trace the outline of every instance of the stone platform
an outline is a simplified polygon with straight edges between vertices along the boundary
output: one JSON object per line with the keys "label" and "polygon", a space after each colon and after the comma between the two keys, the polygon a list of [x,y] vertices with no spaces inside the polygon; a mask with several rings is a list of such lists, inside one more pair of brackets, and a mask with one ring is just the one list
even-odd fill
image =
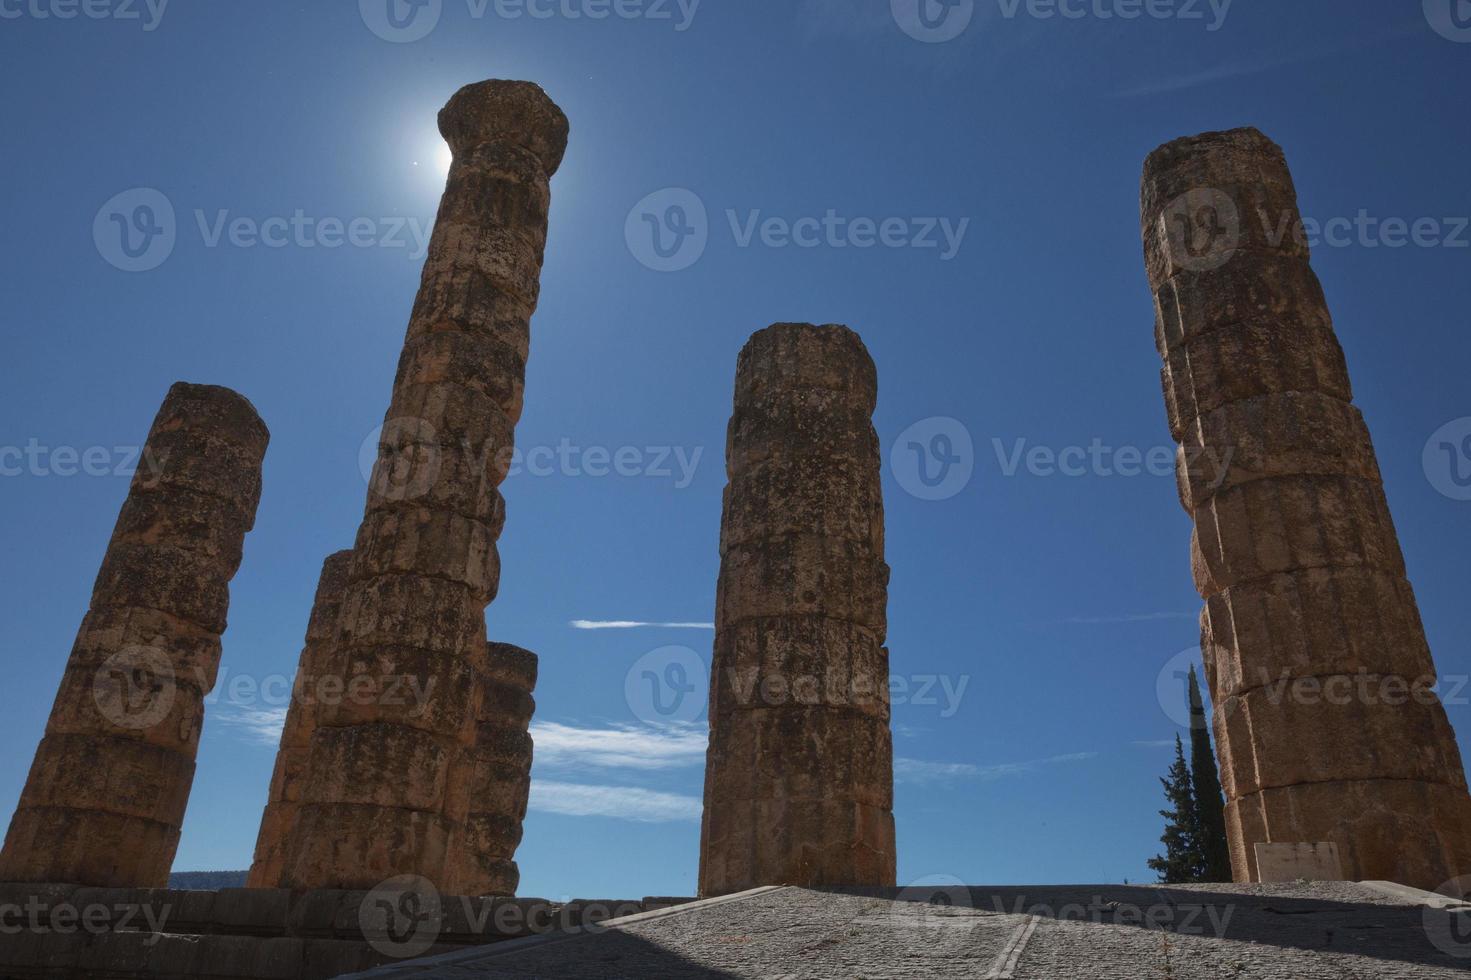
{"label": "stone platform", "polygon": [[688,899],[588,900],[557,902],[534,898],[436,896],[436,908],[392,908],[385,919],[381,894],[366,891],[243,889],[212,891],[86,888],[68,885],[0,884],[0,980],[51,980],[55,978],[185,980],[236,978],[255,980],[316,980],[361,971],[411,958],[585,928],[603,921],[663,908]]}
{"label": "stone platform", "polygon": [[365,972],[360,980],[481,980],[540,977],[579,980],[619,978],[763,978],[769,980],[888,978],[991,980],[1219,980],[1299,980],[1371,978],[1453,980],[1471,972],[1471,906],[1388,884],[1336,882],[1256,885],[977,887],[941,884],[903,889],[813,890],[791,887],[764,888],[610,922],[591,930],[504,943],[491,949],[462,951]]}

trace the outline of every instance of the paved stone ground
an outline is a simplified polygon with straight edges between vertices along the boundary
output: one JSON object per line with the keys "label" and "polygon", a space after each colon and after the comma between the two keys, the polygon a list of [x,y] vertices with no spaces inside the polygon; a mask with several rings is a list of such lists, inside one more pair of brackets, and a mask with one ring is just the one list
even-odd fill
{"label": "paved stone ground", "polygon": [[979,888],[950,887],[837,893],[783,888],[665,913],[651,913],[598,932],[461,952],[435,962],[419,961],[360,975],[375,978],[650,978],[763,978],[767,980],[825,980],[829,978],[988,978],[994,980],[1273,978],[1304,980],[1351,978],[1459,978],[1471,977],[1471,909],[1436,909],[1356,883],[1299,884],[1294,885],[1110,886]]}

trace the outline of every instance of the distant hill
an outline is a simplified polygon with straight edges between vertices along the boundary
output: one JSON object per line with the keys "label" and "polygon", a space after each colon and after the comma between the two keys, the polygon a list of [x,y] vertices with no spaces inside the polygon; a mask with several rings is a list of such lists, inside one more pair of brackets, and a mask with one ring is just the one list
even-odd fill
{"label": "distant hill", "polygon": [[245,888],[248,871],[239,871],[204,871],[172,873],[169,877],[169,888],[183,890],[217,890],[225,888]]}

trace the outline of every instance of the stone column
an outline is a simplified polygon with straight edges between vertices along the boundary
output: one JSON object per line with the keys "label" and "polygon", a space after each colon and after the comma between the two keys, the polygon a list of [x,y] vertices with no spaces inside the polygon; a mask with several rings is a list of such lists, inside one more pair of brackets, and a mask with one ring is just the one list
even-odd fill
{"label": "stone column", "polygon": [[533,743],[528,729],[536,706],[532,695],[538,672],[537,655],[510,644],[489,643],[485,652],[481,680],[483,696],[473,745],[461,755],[451,776],[451,792],[462,792],[469,797],[463,808],[469,815],[452,844],[446,890],[456,896],[515,895],[520,873],[513,856],[520,842],[529,796]]}
{"label": "stone column", "polygon": [[54,705],[0,856],[0,881],[73,883],[101,887],[165,887],[193,779],[205,696],[215,684],[229,602],[228,585],[241,563],[244,537],[253,525],[261,488],[261,465],[270,434],[247,399],[225,388],[180,383],[173,385],[155,419],[98,575],[90,604],[65,669]]}
{"label": "stone column", "polygon": [[286,719],[247,886],[253,888],[278,888],[284,864],[283,846],[287,832],[294,823],[299,808],[312,737],[316,729],[321,696],[337,696],[329,681],[325,688],[321,682],[332,668],[331,647],[337,632],[339,611],[352,557],[351,549],[329,555],[322,567]]}
{"label": "stone column", "polygon": [[485,606],[494,598],[500,577],[496,543],[505,517],[498,487],[509,468],[514,425],[520,415],[531,318],[537,302],[549,203],[549,179],[560,163],[568,134],[567,119],[536,84],[489,80],[460,89],[439,114],[440,131],[452,149],[453,159],[402,354],[341,608],[333,671],[345,679],[349,693],[340,704],[322,704],[312,741],[299,816],[286,841],[285,887],[371,888],[392,875],[417,874],[443,888],[449,843],[468,817],[468,799],[451,785],[451,764],[475,741],[481,692],[474,661],[485,643]]}
{"label": "stone column", "polygon": [[700,894],[712,896],[769,884],[893,886],[895,862],[886,636],[887,567],[884,557],[879,443],[871,422],[877,393],[876,369],[858,335],[844,327],[780,323],[754,334],[739,356],[727,449],[728,484],[724,496],[700,874]]}
{"label": "stone column", "polygon": [[1471,869],[1471,810],[1461,758],[1445,713],[1430,688],[1435,672],[1386,501],[1370,436],[1352,398],[1349,377],[1319,282],[1310,267],[1292,180],[1280,148],[1254,129],[1180,139],[1151,153],[1143,169],[1142,220],[1147,270],[1157,306],[1157,335],[1170,428],[1179,445],[1180,495],[1195,524],[1191,555],[1196,583],[1206,603],[1202,618],[1204,661],[1211,689],[1235,879],[1256,880],[1254,843],[1335,841],[1350,879],[1387,879],[1432,890]]}

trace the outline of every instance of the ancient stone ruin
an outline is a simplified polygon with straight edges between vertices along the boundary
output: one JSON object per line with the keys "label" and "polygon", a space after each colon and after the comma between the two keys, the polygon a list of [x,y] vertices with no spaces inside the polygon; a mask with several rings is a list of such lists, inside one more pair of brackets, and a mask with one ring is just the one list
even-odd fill
{"label": "ancient stone ruin", "polygon": [[[328,976],[405,956],[546,933],[680,901],[554,903],[514,897],[530,781],[537,655],[487,638],[485,610],[497,593],[505,505],[498,489],[510,466],[547,231],[550,184],[567,144],[568,120],[532,83],[488,80],[459,90],[438,117],[454,156],[399,365],[355,546],[324,561],[247,890],[165,891],[193,776],[205,696],[214,687],[232,580],[255,516],[268,431],[246,399],[224,388],[175,384],[153,424],[145,452],[160,465],[138,473],[125,502],[0,860],[0,905],[145,907],[173,920],[150,935],[112,917],[92,936],[23,935],[0,949],[4,976]],[[1299,225],[1296,196],[1282,151],[1254,129],[1184,138],[1154,151],[1144,166],[1142,227],[1182,502],[1195,522],[1192,553],[1236,880],[1282,877],[1301,867],[1341,866],[1345,875],[1435,889],[1471,872],[1471,798],[1385,498],[1373,450]],[[753,335],[739,355],[728,441],[698,889],[711,897],[765,885],[884,887],[896,884],[885,560],[875,366],[858,335],[844,327],[778,323]]]}
{"label": "ancient stone ruin", "polygon": [[121,510],[41,742],[0,856],[0,882],[62,882],[103,887],[164,887],[171,868],[192,783],[206,694],[214,688],[229,604],[229,584],[241,562],[244,537],[254,523],[269,432],[247,399],[225,388],[179,383],[170,388],[148,434],[144,456],[158,467],[140,467]]}
{"label": "ancient stone ruin", "polygon": [[[337,637],[328,647],[332,673],[373,694],[319,705],[294,825],[286,831],[281,885],[294,888],[372,887],[393,876],[410,874],[441,884],[452,879],[451,854],[503,854],[505,834],[491,843],[482,839],[483,815],[459,775],[476,749],[492,670],[485,660],[485,608],[496,594],[500,572],[496,544],[506,515],[498,487],[510,466],[514,426],[520,415],[531,317],[538,299],[552,176],[562,160],[569,132],[566,117],[538,86],[526,82],[488,81],[461,88],[439,114],[439,126],[454,155],[411,319],[341,605]],[[390,687],[423,691],[427,699],[384,696]]]}
{"label": "ancient stone ruin", "polygon": [[1170,427],[1180,446],[1181,501],[1195,520],[1191,565],[1203,598],[1202,644],[1212,696],[1234,874],[1238,881],[1257,880],[1254,843],[1335,842],[1348,878],[1389,880],[1432,890],[1471,870],[1471,805],[1460,755],[1443,707],[1430,689],[1436,676],[1364,421],[1353,404],[1349,378],[1321,287],[1310,266],[1292,181],[1281,149],[1254,129],[1184,138],[1157,149],[1144,164],[1142,225]]}
{"label": "ancient stone ruin", "polygon": [[754,334],[739,356],[729,434],[710,704],[710,728],[700,860],[700,893],[714,896],[766,884],[892,885],[896,879],[885,613],[889,570],[885,562],[879,443],[871,421],[878,391],[875,366],[858,335],[844,327],[780,323]]}
{"label": "ancient stone ruin", "polygon": [[[533,697],[538,664],[536,655],[513,645],[489,644],[475,655],[476,682],[482,688],[474,745],[459,755],[449,781],[455,791],[468,796],[466,824],[447,863],[447,878],[439,887],[452,895],[514,895],[520,878],[514,855],[520,840],[529,795],[532,740],[528,730],[534,710]],[[278,888],[282,878],[285,838],[297,817],[319,705],[338,691],[329,651],[336,635],[342,595],[347,582],[352,555],[350,550],[331,555],[323,565],[279,751],[248,882],[251,888]]]}
{"label": "ancient stone ruin", "polygon": [[528,805],[533,745],[528,729],[536,706],[532,696],[537,678],[538,658],[531,652],[509,644],[489,643],[476,664],[483,691],[474,744],[462,754],[451,775],[451,786],[468,796],[466,821],[450,855],[447,891],[457,895],[515,895],[520,871],[514,859]]}
{"label": "ancient stone ruin", "polygon": [[328,672],[333,665],[329,651],[335,639],[342,596],[346,586],[352,552],[348,549],[329,556],[323,563],[286,719],[284,724],[266,806],[247,884],[254,888],[275,888],[280,884],[284,861],[283,847],[287,831],[295,823],[321,698],[337,692]]}

